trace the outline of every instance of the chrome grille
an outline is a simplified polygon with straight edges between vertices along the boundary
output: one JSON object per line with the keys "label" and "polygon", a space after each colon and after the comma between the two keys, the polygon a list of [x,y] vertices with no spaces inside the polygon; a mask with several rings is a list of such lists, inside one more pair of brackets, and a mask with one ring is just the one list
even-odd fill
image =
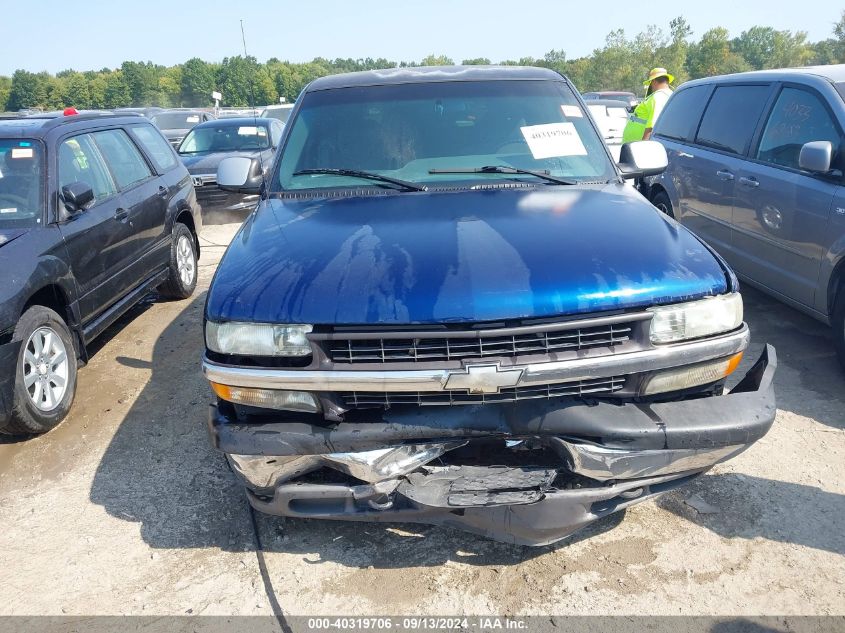
{"label": "chrome grille", "polygon": [[397,334],[374,334],[372,338],[348,338],[344,340],[342,334],[333,334],[328,343],[328,353],[333,363],[445,362],[490,357],[510,357],[578,351],[598,347],[611,347],[622,344],[632,338],[633,322],[621,322],[559,330],[551,328],[540,331],[488,336],[481,332],[472,333],[467,337],[445,337],[434,332],[428,337],[404,338]]}
{"label": "chrome grille", "polygon": [[546,399],[560,397],[574,397],[597,396],[610,394],[624,388],[625,376],[613,376],[606,378],[592,379],[545,385],[509,388],[495,394],[471,394],[454,391],[420,392],[348,392],[338,394],[345,405],[351,408],[365,408],[388,407],[398,405],[443,406],[490,404],[512,402],[533,399]]}

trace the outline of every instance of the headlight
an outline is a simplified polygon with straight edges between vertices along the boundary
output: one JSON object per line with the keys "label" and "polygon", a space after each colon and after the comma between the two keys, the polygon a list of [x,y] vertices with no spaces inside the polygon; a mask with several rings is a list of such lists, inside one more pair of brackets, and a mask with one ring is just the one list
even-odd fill
{"label": "headlight", "polygon": [[652,343],[661,344],[703,337],[731,331],[739,327],[743,321],[743,305],[740,293],[732,293],[686,303],[649,308],[653,315],[650,328],[650,336]]}
{"label": "headlight", "polygon": [[310,355],[312,351],[306,335],[312,331],[312,325],[282,325],[234,322],[219,323],[208,321],[206,325],[206,344],[210,350],[224,354],[251,356],[302,357]]}

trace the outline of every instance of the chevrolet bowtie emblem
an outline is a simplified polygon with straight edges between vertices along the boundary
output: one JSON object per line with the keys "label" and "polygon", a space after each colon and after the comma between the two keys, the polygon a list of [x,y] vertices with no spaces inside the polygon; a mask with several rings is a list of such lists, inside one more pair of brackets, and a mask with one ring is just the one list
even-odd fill
{"label": "chevrolet bowtie emblem", "polygon": [[499,393],[501,389],[515,387],[521,379],[523,374],[523,369],[509,369],[503,370],[495,363],[490,365],[472,365],[467,367],[465,372],[455,372],[450,374],[444,386],[445,390],[465,390],[470,394],[492,394]]}

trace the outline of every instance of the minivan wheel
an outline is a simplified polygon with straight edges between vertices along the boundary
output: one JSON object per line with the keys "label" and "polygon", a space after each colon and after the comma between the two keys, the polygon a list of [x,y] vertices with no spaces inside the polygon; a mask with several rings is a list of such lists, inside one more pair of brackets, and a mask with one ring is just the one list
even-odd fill
{"label": "minivan wheel", "polygon": [[74,399],[77,373],[77,361],[71,334],[62,318],[51,309],[41,306],[34,306],[26,310],[19,320],[14,332],[14,339],[21,342],[15,375],[12,414],[9,420],[0,427],[0,432],[8,434],[38,434],[46,432],[58,425],[67,415]]}
{"label": "minivan wheel", "polygon": [[164,296],[176,299],[184,299],[189,297],[193,294],[197,281],[197,260],[194,236],[186,225],[179,223],[174,224],[168,280],[159,289]]}
{"label": "minivan wheel", "polygon": [[840,363],[845,370],[845,282],[840,287],[832,316],[832,324],[834,341],[834,345]]}
{"label": "minivan wheel", "polygon": [[652,204],[659,210],[670,217],[674,218],[673,208],[667,192],[661,190],[652,197]]}

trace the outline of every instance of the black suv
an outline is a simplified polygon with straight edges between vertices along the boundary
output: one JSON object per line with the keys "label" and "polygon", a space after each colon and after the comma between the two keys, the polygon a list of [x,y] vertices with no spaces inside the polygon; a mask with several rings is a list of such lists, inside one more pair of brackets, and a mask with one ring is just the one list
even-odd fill
{"label": "black suv", "polygon": [[68,413],[74,397],[77,367],[88,359],[86,345],[153,288],[172,298],[188,298],[196,286],[201,218],[190,176],[158,129],[148,120],[138,116],[90,114],[0,121],[0,432],[11,434],[43,433],[57,425]]}

